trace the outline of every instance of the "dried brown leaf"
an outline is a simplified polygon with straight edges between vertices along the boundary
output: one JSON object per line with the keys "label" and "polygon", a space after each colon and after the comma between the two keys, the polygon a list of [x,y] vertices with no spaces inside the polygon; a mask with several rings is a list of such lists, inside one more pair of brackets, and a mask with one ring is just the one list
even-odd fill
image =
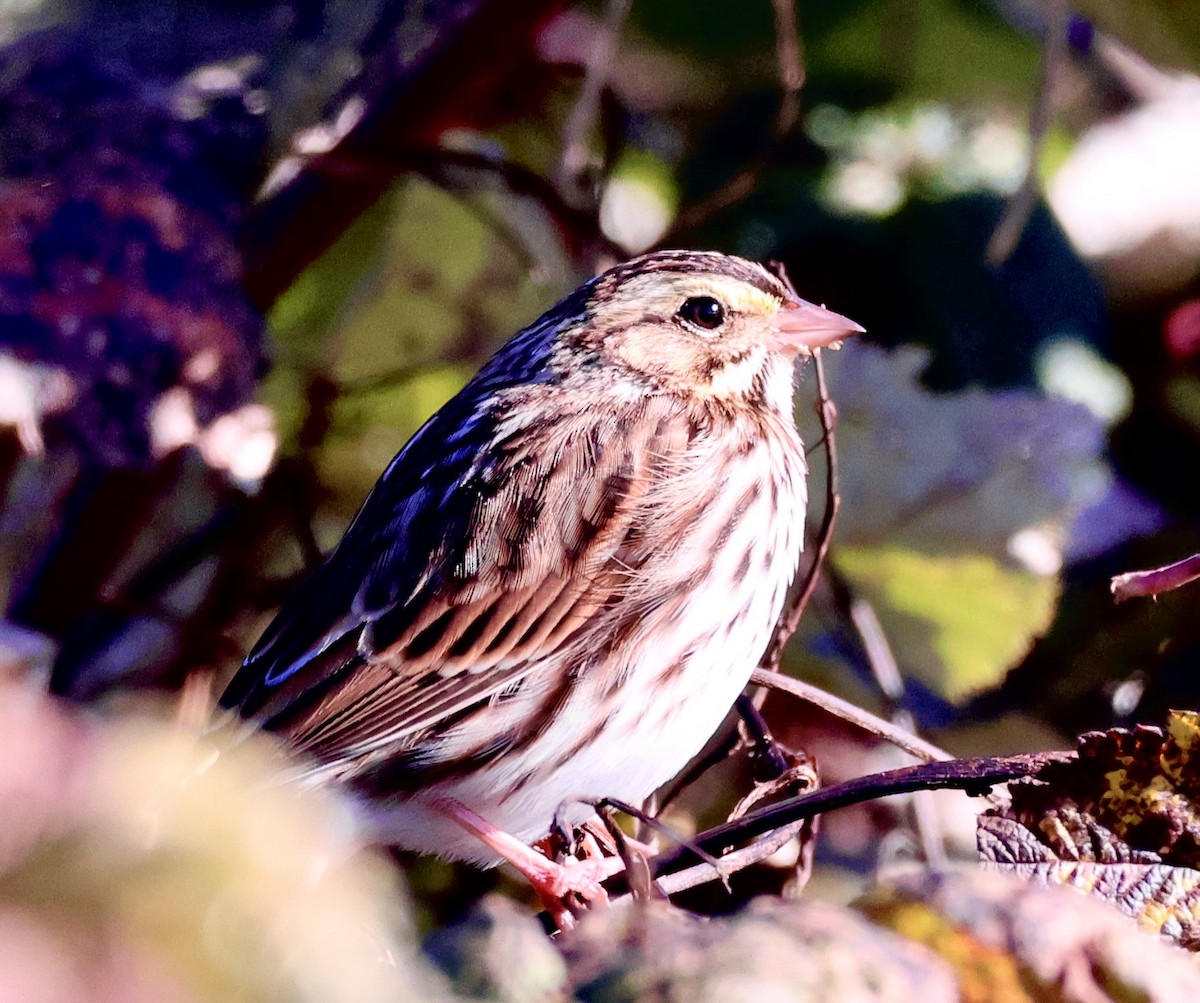
{"label": "dried brown leaf", "polygon": [[1077,759],[1048,766],[1035,778],[1011,784],[1011,805],[980,816],[977,833],[980,855],[991,867],[1048,884],[1068,885],[1113,905],[1145,928],[1191,948],[1200,947],[1197,931],[1200,898],[1200,774],[1195,752],[1200,742],[1200,713],[1175,711],[1169,715],[1165,729],[1147,726],[1089,733],[1080,738]]}

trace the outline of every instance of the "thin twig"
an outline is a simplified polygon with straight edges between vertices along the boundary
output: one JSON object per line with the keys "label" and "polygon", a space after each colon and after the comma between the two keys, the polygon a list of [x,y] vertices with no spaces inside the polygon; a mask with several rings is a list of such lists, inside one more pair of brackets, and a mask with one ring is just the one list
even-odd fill
{"label": "thin twig", "polygon": [[757,668],[752,675],[750,683],[781,691],[819,708],[895,746],[925,762],[949,761],[953,758],[944,750],[849,702],[810,684],[771,670]]}
{"label": "thin twig", "polygon": [[672,235],[694,229],[722,210],[750,195],[755,190],[777,144],[797,124],[800,108],[800,96],[805,80],[802,44],[799,33],[794,0],[772,0],[776,41],[776,64],[781,96],[769,139],[760,154],[747,166],[697,204],[680,213],[671,230]]}
{"label": "thin twig", "polygon": [[1000,218],[989,239],[985,252],[985,262],[990,267],[997,267],[1005,262],[1015,249],[1037,202],[1037,174],[1046,135],[1053,121],[1055,92],[1066,53],[1069,10],[1066,0],[1049,0],[1046,13],[1046,31],[1043,43],[1043,57],[1038,90],[1029,125],[1029,159],[1021,183],[1006,203]]}
{"label": "thin twig", "polygon": [[670,895],[716,880],[728,880],[728,876],[759,863],[783,848],[790,840],[797,837],[810,819],[801,819],[788,825],[777,828],[757,839],[747,846],[723,855],[718,868],[705,863],[700,863],[682,870],[659,876],[654,884],[664,893]]}
{"label": "thin twig", "polygon": [[602,234],[595,208],[581,208],[566,201],[554,184],[534,170],[504,158],[469,150],[439,148],[408,148],[388,151],[386,156],[374,152],[369,159],[357,155],[351,157],[335,152],[321,154],[313,158],[310,170],[340,176],[395,176],[409,172],[419,174],[436,184],[447,187],[447,173],[456,170],[476,172],[494,178],[509,194],[534,200],[563,233],[583,247],[596,247],[603,253],[623,258],[625,253]]}
{"label": "thin twig", "polygon": [[[916,731],[915,720],[903,706],[905,685],[897,661],[873,606],[861,597],[853,597],[850,602],[849,615],[863,645],[872,674],[882,694],[890,705],[890,721],[898,728],[915,735]],[[943,868],[947,861],[946,852],[931,794],[928,790],[914,793],[912,804],[912,815],[925,862],[933,868]]]}
{"label": "thin twig", "polygon": [[830,397],[820,351],[814,353],[817,384],[817,408],[826,445],[826,496],[825,509],[812,561],[803,582],[781,616],[761,664],[763,668],[773,672],[778,672],[784,648],[796,630],[802,615],[814,592],[831,543],[833,530],[840,499],[838,492],[838,462],[836,441],[833,430],[836,420],[836,409]]}
{"label": "thin twig", "polygon": [[565,203],[576,208],[595,208],[595,197],[590,187],[583,182],[588,160],[588,138],[600,107],[601,97],[608,80],[615,57],[621,29],[631,7],[631,0],[608,0],[603,20],[596,33],[588,59],[581,91],[563,126],[561,151],[554,175],[556,188]]}
{"label": "thin twig", "polygon": [[[805,818],[775,829],[752,841],[749,845],[715,858],[692,840],[682,841],[671,833],[678,845],[690,849],[702,862],[684,870],[660,876],[653,884],[656,889],[667,896],[716,880],[723,883],[727,891],[731,890],[728,877],[768,858],[793,839],[800,836],[805,828],[815,824],[815,820]],[[649,859],[639,858],[641,862],[649,868]],[[625,879],[617,876],[614,881],[619,885]]]}
{"label": "thin twig", "polygon": [[616,850],[624,865],[624,871],[633,898],[637,901],[648,901],[652,899],[665,897],[665,893],[657,889],[650,873],[648,858],[640,847],[635,847],[615,818],[615,814],[618,809],[614,809],[603,803],[596,805],[598,815],[615,844]]}
{"label": "thin twig", "polygon": [[778,140],[788,133],[795,125],[799,115],[800,105],[800,95],[805,79],[802,45],[796,15],[795,0],[772,0],[776,41],[776,63],[782,94],[774,126],[774,138]]}
{"label": "thin twig", "polygon": [[720,861],[660,819],[626,802],[612,798],[606,797],[592,801],[585,801],[599,812],[605,809],[612,809],[628,815],[676,844],[690,849],[705,862],[714,867],[719,867]]}
{"label": "thin twig", "polygon": [[1174,563],[1154,569],[1124,573],[1113,577],[1111,581],[1111,589],[1115,602],[1122,602],[1128,599],[1141,596],[1156,596],[1160,593],[1178,588],[1200,578],[1200,553]]}
{"label": "thin twig", "polygon": [[895,656],[873,606],[867,601],[851,594],[847,583],[843,583],[846,591],[848,617],[858,635],[875,682],[887,705],[888,712],[893,722],[899,724],[896,717],[902,710],[905,687]]}

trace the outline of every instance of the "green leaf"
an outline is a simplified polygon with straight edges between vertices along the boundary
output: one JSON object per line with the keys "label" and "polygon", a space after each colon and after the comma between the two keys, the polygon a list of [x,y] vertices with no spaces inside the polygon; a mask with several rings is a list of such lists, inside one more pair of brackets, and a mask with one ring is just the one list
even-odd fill
{"label": "green leaf", "polygon": [[905,669],[953,700],[993,684],[1023,652],[1031,639],[1045,630],[1052,618],[1059,589],[1057,579],[1005,567],[986,554],[933,555],[899,546],[838,548],[834,556],[836,567],[854,583],[857,592],[874,606],[896,655]]}
{"label": "green leaf", "polygon": [[[860,4],[851,16],[840,18],[816,45],[807,46],[811,74],[862,80],[885,80],[898,92],[914,98],[967,102],[1003,98],[1020,101],[1032,98],[1040,56],[1037,40],[1013,31],[988,5],[957,0],[929,0],[916,4]],[[802,11],[801,26],[807,24]]]}

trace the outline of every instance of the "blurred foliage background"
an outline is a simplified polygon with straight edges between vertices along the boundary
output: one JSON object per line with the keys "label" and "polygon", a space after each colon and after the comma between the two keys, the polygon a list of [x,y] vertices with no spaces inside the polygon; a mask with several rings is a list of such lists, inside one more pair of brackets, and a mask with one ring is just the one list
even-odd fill
{"label": "blurred foliage background", "polygon": [[[9,715],[0,792],[7,814],[40,819],[0,842],[0,922],[33,945],[12,966],[73,937],[82,959],[48,999],[67,999],[97,971],[118,982],[148,964],[184,998],[274,998],[243,970],[199,973],[147,909],[178,897],[180,942],[221,938],[292,973],[269,991],[281,998],[334,998],[320,976],[287,968],[299,945],[266,910],[242,902],[220,928],[240,864],[214,849],[251,840],[256,798],[274,751],[264,745],[203,792],[215,817],[170,823],[130,798],[202,772],[204,692],[217,693],[283,596],[339,537],[367,490],[398,448],[500,342],[606,263],[655,246],[709,247],[786,265],[800,293],[863,322],[869,337],[827,360],[838,420],[842,506],[830,563],[784,666],[966,754],[1066,747],[1076,733],[1196,705],[1200,636],[1194,588],[1114,607],[1108,577],[1199,551],[1200,309],[1200,11],[1194,3],[1033,0],[762,0],[758,3],[308,0],[242,4],[25,0],[0,4],[0,576],[3,715]],[[333,892],[400,982],[361,987],[344,998],[385,998],[410,977],[451,992],[422,958],[403,968],[416,938],[390,862],[310,840],[307,823],[271,817],[260,824],[290,846],[296,882],[332,868]],[[878,863],[919,854],[911,801],[837,812],[824,821],[810,894],[846,901]],[[781,740],[814,756],[827,783],[898,763],[897,755],[815,711],[773,698],[766,713]],[[459,921],[503,877],[402,858],[424,932]],[[685,832],[723,819],[751,779],[737,758],[709,772],[671,807],[670,821]],[[790,881],[795,852],[686,900],[712,914]],[[971,808],[962,797],[938,796],[935,826],[954,854],[971,856]],[[814,526],[822,516],[824,466],[808,374],[797,405],[812,450]],[[467,929],[484,944],[502,906],[489,899]],[[38,701],[38,689],[89,706],[84,718]],[[336,829],[337,805],[310,816]],[[544,985],[564,985],[552,954]]]}

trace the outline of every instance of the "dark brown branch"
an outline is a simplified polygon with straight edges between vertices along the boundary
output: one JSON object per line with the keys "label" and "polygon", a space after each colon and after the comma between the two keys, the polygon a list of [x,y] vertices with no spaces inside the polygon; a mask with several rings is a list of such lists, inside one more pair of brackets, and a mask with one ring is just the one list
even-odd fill
{"label": "dark brown branch", "polygon": [[[526,96],[516,84],[530,75],[530,55],[539,26],[562,5],[556,0],[539,0],[517,4],[483,0],[467,17],[435,26],[440,32],[427,53],[408,69],[398,70],[391,49],[380,55],[380,87],[366,89],[368,107],[362,119],[337,147],[348,158],[390,151],[397,146],[430,143],[449,126],[484,127]],[[246,228],[244,243],[247,265],[246,289],[255,303],[266,308],[386,190],[388,178],[382,174],[361,178],[338,178],[306,170],[269,198],[257,204]]]}
{"label": "dark brown branch", "polygon": [[727,207],[747,197],[755,190],[777,144],[797,123],[800,107],[799,96],[805,81],[803,53],[796,16],[794,0],[772,0],[776,40],[776,63],[781,95],[770,137],[760,155],[744,168],[700,202],[680,213],[671,231],[671,236],[694,229]]}
{"label": "dark brown branch", "polygon": [[1115,602],[1121,602],[1131,598],[1142,596],[1155,596],[1160,593],[1178,588],[1200,578],[1200,553],[1174,563],[1154,569],[1124,573],[1113,577],[1111,581],[1111,589]]}
{"label": "dark brown branch", "polygon": [[563,127],[560,157],[555,172],[556,187],[565,202],[576,207],[595,211],[595,197],[585,178],[588,149],[588,135],[600,109],[602,95],[614,61],[621,30],[631,5],[631,0],[608,0],[603,21],[598,27],[587,62],[583,85]]}
{"label": "dark brown branch", "polygon": [[1043,46],[1043,59],[1036,101],[1030,118],[1029,131],[1030,146],[1028,163],[1020,185],[1007,202],[985,250],[985,260],[988,266],[997,267],[1009,258],[1022,235],[1037,201],[1037,172],[1046,135],[1053,120],[1055,92],[1066,52],[1069,9],[1065,0],[1049,0],[1046,11],[1047,22]]}
{"label": "dark brown branch", "polygon": [[386,155],[374,151],[370,156],[346,156],[336,151],[313,158],[310,169],[313,173],[344,177],[381,178],[389,180],[406,173],[419,174],[439,186],[448,187],[448,173],[455,171],[477,172],[493,179],[510,194],[534,200],[557,226],[561,234],[574,246],[593,246],[616,258],[625,258],[625,253],[602,234],[595,208],[579,208],[567,202],[553,184],[540,174],[518,163],[468,150],[454,150],[442,148],[402,148],[388,151]]}
{"label": "dark brown branch", "polygon": [[[729,850],[799,822],[833,810],[889,796],[924,790],[956,789],[979,797],[998,784],[1025,777],[1036,777],[1047,765],[1074,760],[1076,753],[1054,751],[999,757],[978,757],[923,764],[878,773],[800,795],[755,811],[738,820],[717,826],[695,837],[692,842],[708,853],[722,856],[721,872],[730,873]],[[656,878],[674,874],[702,863],[687,847],[677,847],[654,858],[650,868]],[[616,875],[608,884],[610,892],[624,890],[622,876]],[[711,878],[719,876],[710,864]]]}

